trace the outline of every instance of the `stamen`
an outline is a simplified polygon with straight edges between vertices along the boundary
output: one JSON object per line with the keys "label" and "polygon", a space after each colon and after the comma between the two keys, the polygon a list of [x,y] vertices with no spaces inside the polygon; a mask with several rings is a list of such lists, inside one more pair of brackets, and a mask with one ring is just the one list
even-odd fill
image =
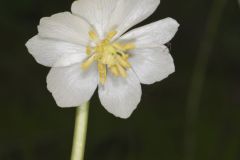
{"label": "stamen", "polygon": [[117,56],[117,59],[121,66],[122,66],[127,69],[128,68],[132,67],[131,66],[129,62],[127,60],[120,56]]}
{"label": "stamen", "polygon": [[99,79],[101,84],[104,84],[106,80],[107,74],[106,69],[106,65],[102,64],[103,63],[98,63],[98,65]]}
{"label": "stamen", "polygon": [[125,69],[120,65],[118,63],[117,68],[121,76],[125,78],[127,77],[127,73]]}
{"label": "stamen", "polygon": [[128,43],[124,45],[122,49],[125,51],[135,49],[135,47],[136,49],[135,44],[131,43]]}
{"label": "stamen", "polygon": [[99,38],[96,32],[94,31],[90,31],[89,34],[90,39],[93,41],[98,41],[99,39]]}
{"label": "stamen", "polygon": [[117,53],[116,49],[112,46],[111,45],[107,45],[105,48],[105,51],[112,54],[113,55]]}
{"label": "stamen", "polygon": [[119,76],[120,74],[117,67],[116,66],[116,65],[112,66],[111,65],[110,69],[114,76]]}
{"label": "stamen", "polygon": [[91,55],[92,51],[91,45],[90,47],[89,44],[86,48],[86,53],[87,55]]}
{"label": "stamen", "polygon": [[131,50],[136,48],[135,44],[131,43],[127,43],[122,45],[118,43],[114,43],[113,46],[117,49],[123,51]]}
{"label": "stamen", "polygon": [[108,33],[106,38],[105,39],[110,41],[117,33],[117,31],[112,31]]}
{"label": "stamen", "polygon": [[81,67],[85,70],[87,70],[92,64],[95,60],[95,55],[92,56],[86,60],[86,61],[82,63]]}
{"label": "stamen", "polygon": [[116,49],[121,50],[122,48],[122,46],[118,43],[114,43],[113,45]]}
{"label": "stamen", "polygon": [[104,48],[103,45],[97,45],[95,48],[95,52],[98,53],[103,53],[104,52]]}
{"label": "stamen", "polygon": [[102,62],[100,63],[106,64],[104,65],[109,65],[110,66],[115,64],[115,60],[114,56],[113,56],[110,54],[103,54],[105,55],[101,56],[102,57],[98,60]]}
{"label": "stamen", "polygon": [[126,52],[129,50],[136,48],[134,47],[136,46],[132,43],[124,43],[126,44],[110,42],[111,41],[115,35],[116,37],[117,31],[112,31],[107,34],[105,38],[106,39],[101,40],[95,31],[90,31],[89,33],[89,37],[91,41],[95,42],[95,46],[89,45],[86,46],[86,53],[89,57],[87,60],[82,63],[82,68],[86,70],[87,69],[92,65],[94,61],[96,61],[98,65],[99,78],[99,82],[103,85],[106,81],[107,75],[107,68],[114,76],[118,77],[121,77],[126,78],[127,76],[127,69],[131,68],[131,65],[128,60],[129,56]]}

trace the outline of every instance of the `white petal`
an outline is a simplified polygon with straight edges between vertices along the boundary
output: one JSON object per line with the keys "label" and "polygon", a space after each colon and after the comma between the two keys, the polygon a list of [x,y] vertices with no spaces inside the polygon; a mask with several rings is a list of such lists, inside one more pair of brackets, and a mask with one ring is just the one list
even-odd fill
{"label": "white petal", "polygon": [[129,60],[135,72],[140,80],[141,84],[151,84],[162,80],[166,78],[175,71],[175,68],[173,60],[171,56],[167,47],[163,46],[160,47],[140,49],[138,49],[131,51],[132,55],[130,59]]}
{"label": "white petal", "polygon": [[128,77],[124,79],[125,78],[114,77],[110,72],[108,75],[106,83],[102,86],[99,86],[99,97],[102,104],[107,111],[113,114],[117,117],[124,118],[128,118],[136,108],[139,103],[141,99],[141,94],[142,94],[140,82],[133,71],[129,70],[128,75]]}
{"label": "white petal", "polygon": [[55,67],[64,67],[72,65],[78,63],[83,62],[83,60],[85,60],[87,56],[84,54],[72,54],[68,55],[69,54],[61,56],[61,58],[52,66]]}
{"label": "white petal", "polygon": [[92,65],[92,67],[85,71],[82,70],[81,65],[82,64],[77,64],[67,67],[62,67],[52,68],[48,76],[47,77],[47,85],[48,89],[52,94],[58,106],[63,107],[69,107],[80,106],[91,98],[94,92],[97,87],[98,81],[98,77],[96,65]]}
{"label": "white petal", "polygon": [[117,37],[121,35],[129,29],[135,25],[139,23],[149,17],[157,8],[160,3],[160,0],[118,0],[118,3],[116,8],[112,14],[111,15],[111,20],[108,26],[109,29],[117,28],[116,29],[118,32],[119,33],[115,36]]}
{"label": "white petal", "polygon": [[[68,65],[78,62],[82,61],[86,56],[85,52],[85,48],[80,45],[73,44],[65,42],[48,39],[45,39],[41,38],[37,35],[32,38],[26,43],[29,53],[31,53],[38,63],[42,64],[43,65],[51,67],[63,56],[66,58],[67,57],[73,55],[78,55],[77,59],[75,59],[71,61],[69,59],[68,64]],[[66,67],[66,62],[63,66],[65,65]],[[58,65],[59,66],[60,66],[59,62]]]}
{"label": "white petal", "polygon": [[46,17],[41,19],[40,24],[38,27],[39,35],[42,37],[55,39],[70,42],[84,45],[88,43],[88,39],[89,39],[88,33],[91,28],[89,24],[84,20],[79,17],[75,16],[68,12],[62,12],[64,13],[59,13],[54,15],[50,17]]}
{"label": "white petal", "polygon": [[159,4],[161,0],[78,0],[73,3],[72,8],[72,12],[82,17],[95,27],[102,38],[105,34],[111,30],[116,29],[118,32],[117,37],[121,35],[130,28],[142,21],[151,15],[155,11]]}
{"label": "white petal", "polygon": [[166,18],[166,19],[161,20],[142,27],[134,29],[121,37],[120,36],[120,41],[134,41],[137,48],[156,47],[160,45],[165,44],[171,40],[177,32],[179,25],[174,19],[170,18]]}
{"label": "white petal", "polygon": [[94,26],[99,35],[99,36],[103,37],[104,35],[104,31],[106,31],[109,20],[116,6],[118,0],[76,0],[72,5],[72,9],[73,14],[75,14],[83,18],[89,22],[90,24]]}

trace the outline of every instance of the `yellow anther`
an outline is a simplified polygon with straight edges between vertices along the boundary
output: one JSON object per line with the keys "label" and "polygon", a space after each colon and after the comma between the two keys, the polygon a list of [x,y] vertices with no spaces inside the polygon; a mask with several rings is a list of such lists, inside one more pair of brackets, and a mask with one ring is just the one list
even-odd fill
{"label": "yellow anther", "polygon": [[106,67],[107,66],[101,63],[98,63],[98,68],[99,76],[99,80],[101,84],[104,84],[106,80],[107,74]]}
{"label": "yellow anther", "polygon": [[118,43],[114,43],[113,45],[117,50],[121,50],[122,48],[122,46]]}
{"label": "yellow anther", "polygon": [[112,31],[108,33],[105,39],[110,41],[117,33],[117,31]]}
{"label": "yellow anther", "polygon": [[118,70],[120,75],[125,78],[127,77],[127,73],[125,69],[120,65],[118,63],[117,68]]}
{"label": "yellow anther", "polygon": [[127,43],[122,45],[118,43],[114,43],[113,46],[118,50],[124,51],[131,50],[136,48],[135,44],[131,43]]}
{"label": "yellow anther", "polygon": [[110,69],[111,73],[112,72],[114,76],[119,76],[119,72],[117,67],[116,66],[115,64],[114,66],[111,66]]}
{"label": "yellow anther", "polygon": [[95,47],[95,52],[98,53],[103,53],[104,51],[104,46],[100,45],[99,45]]}
{"label": "yellow anther", "polygon": [[99,61],[104,64],[107,65],[109,65],[110,66],[115,64],[115,59],[113,55],[109,54],[106,54],[106,53],[100,57]]}
{"label": "yellow anther", "polygon": [[128,60],[129,56],[129,54],[127,54],[127,51],[135,48],[135,45],[132,43],[116,43],[112,42],[112,39],[117,35],[117,31],[112,31],[108,33],[104,39],[100,39],[100,38],[95,31],[90,31],[89,33],[89,37],[91,41],[95,43],[95,45],[88,43],[92,45],[90,45],[86,46],[86,53],[89,57],[88,59],[83,62],[81,67],[84,69],[88,69],[96,60],[98,67],[99,79],[99,83],[103,84],[106,82],[107,76],[107,71],[111,72],[114,76],[126,78],[128,74],[127,75],[127,71],[131,66],[131,65]]}
{"label": "yellow anther", "polygon": [[91,55],[92,51],[92,48],[88,45],[86,48],[86,53],[87,55]]}
{"label": "yellow anther", "polygon": [[122,49],[125,51],[135,49],[135,47],[136,49],[135,44],[131,43],[126,43],[128,44],[123,45]]}
{"label": "yellow anther", "polygon": [[112,46],[111,45],[107,45],[104,49],[105,49],[105,52],[107,52],[111,54],[112,54],[112,55],[117,53],[116,49]]}
{"label": "yellow anther", "polygon": [[129,62],[128,63],[127,59],[125,59],[121,56],[117,56],[117,61],[118,59],[119,64],[125,68],[130,68],[131,66]]}
{"label": "yellow anther", "polygon": [[95,56],[91,56],[91,57],[87,59],[87,60],[83,62],[81,66],[84,70],[88,69],[95,60]]}
{"label": "yellow anther", "polygon": [[111,41],[107,39],[103,39],[105,40],[102,40],[101,44],[104,45],[108,45],[110,42]]}
{"label": "yellow anther", "polygon": [[89,34],[89,36],[92,41],[96,41],[100,39],[99,38],[96,32],[94,31],[90,31]]}
{"label": "yellow anther", "polygon": [[127,61],[128,61],[129,55],[130,54],[125,54],[121,56],[123,57],[122,58]]}

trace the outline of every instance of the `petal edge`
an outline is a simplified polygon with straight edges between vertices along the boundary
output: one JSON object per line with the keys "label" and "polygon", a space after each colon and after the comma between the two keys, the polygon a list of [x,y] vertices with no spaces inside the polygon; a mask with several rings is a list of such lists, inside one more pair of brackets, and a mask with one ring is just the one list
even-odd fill
{"label": "petal edge", "polygon": [[137,77],[134,72],[129,69],[128,73],[128,77],[125,79],[117,77],[115,77],[110,73],[109,72],[107,80],[104,86],[99,86],[98,92],[101,103],[106,110],[111,113],[117,117],[119,117],[125,119],[129,118],[133,112],[137,107],[141,99],[142,92],[140,83]]}

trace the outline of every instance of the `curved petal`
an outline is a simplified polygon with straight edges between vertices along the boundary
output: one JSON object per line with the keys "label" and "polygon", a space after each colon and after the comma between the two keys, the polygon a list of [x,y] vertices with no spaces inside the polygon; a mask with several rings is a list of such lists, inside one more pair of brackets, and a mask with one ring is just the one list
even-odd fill
{"label": "curved petal", "polygon": [[160,45],[165,44],[171,40],[177,32],[179,25],[176,20],[175,20],[171,18],[166,18],[164,19],[139,28],[137,28],[127,33],[121,37],[120,36],[119,41],[134,41],[135,44],[137,48],[156,47]]}
{"label": "curved petal", "polygon": [[136,108],[139,103],[141,99],[142,92],[140,83],[137,77],[133,71],[129,70],[128,73],[128,77],[124,79],[124,78],[115,77],[110,72],[108,75],[106,83],[102,86],[99,86],[98,93],[99,91],[99,97],[102,104],[107,111],[113,114],[117,117],[124,118],[128,118]]}
{"label": "curved petal", "polygon": [[129,60],[135,72],[140,80],[141,84],[151,84],[162,80],[166,78],[175,71],[175,68],[173,60],[171,56],[167,47],[163,46],[159,47],[151,48],[140,49],[136,49],[131,52],[132,56]]}
{"label": "curved petal", "polygon": [[88,43],[89,41],[88,33],[91,28],[89,24],[84,20],[79,17],[75,16],[68,12],[62,12],[64,13],[59,13],[52,16],[43,18],[40,20],[40,24],[38,27],[39,34],[41,37],[48,38],[65,41],[68,42],[80,44],[84,45]]}
{"label": "curved petal", "polygon": [[98,81],[98,77],[96,65],[92,65],[92,67],[85,71],[84,72],[81,68],[81,64],[77,64],[67,67],[62,67],[52,68],[49,73],[47,77],[47,85],[48,89],[52,94],[58,106],[63,107],[69,107],[80,106],[91,98],[93,94],[97,87]]}
{"label": "curved petal", "polygon": [[112,14],[111,19],[108,26],[108,30],[115,29],[116,29],[118,33],[115,37],[116,38],[123,34],[125,32],[132,27],[137,24],[141,22],[147,18],[156,10],[160,3],[160,0],[118,0],[118,3],[116,8]]}
{"label": "curved petal", "polygon": [[73,2],[71,11],[72,9],[73,14],[75,14],[83,18],[89,22],[90,24],[94,26],[99,35],[99,36],[103,38],[106,30],[107,33],[107,28],[106,28],[109,22],[109,20],[116,6],[118,0],[76,0],[78,1]]}
{"label": "curved petal", "polygon": [[32,38],[26,43],[26,47],[28,48],[29,53],[31,53],[38,63],[39,63],[45,66],[52,67],[62,56],[67,57],[73,55],[77,55],[79,56],[74,59],[68,60],[68,63],[62,64],[58,63],[58,66],[63,66],[70,65],[77,62],[81,62],[86,56],[85,52],[85,48],[80,45],[73,44],[65,42],[48,39],[45,39],[41,38],[37,35]]}
{"label": "curved petal", "polygon": [[114,37],[117,37],[121,35],[130,28],[142,21],[151,15],[155,11],[159,4],[161,0],[78,0],[73,3],[72,8],[73,13],[82,17],[95,27],[101,37],[105,34],[114,29],[118,31],[118,34]]}

